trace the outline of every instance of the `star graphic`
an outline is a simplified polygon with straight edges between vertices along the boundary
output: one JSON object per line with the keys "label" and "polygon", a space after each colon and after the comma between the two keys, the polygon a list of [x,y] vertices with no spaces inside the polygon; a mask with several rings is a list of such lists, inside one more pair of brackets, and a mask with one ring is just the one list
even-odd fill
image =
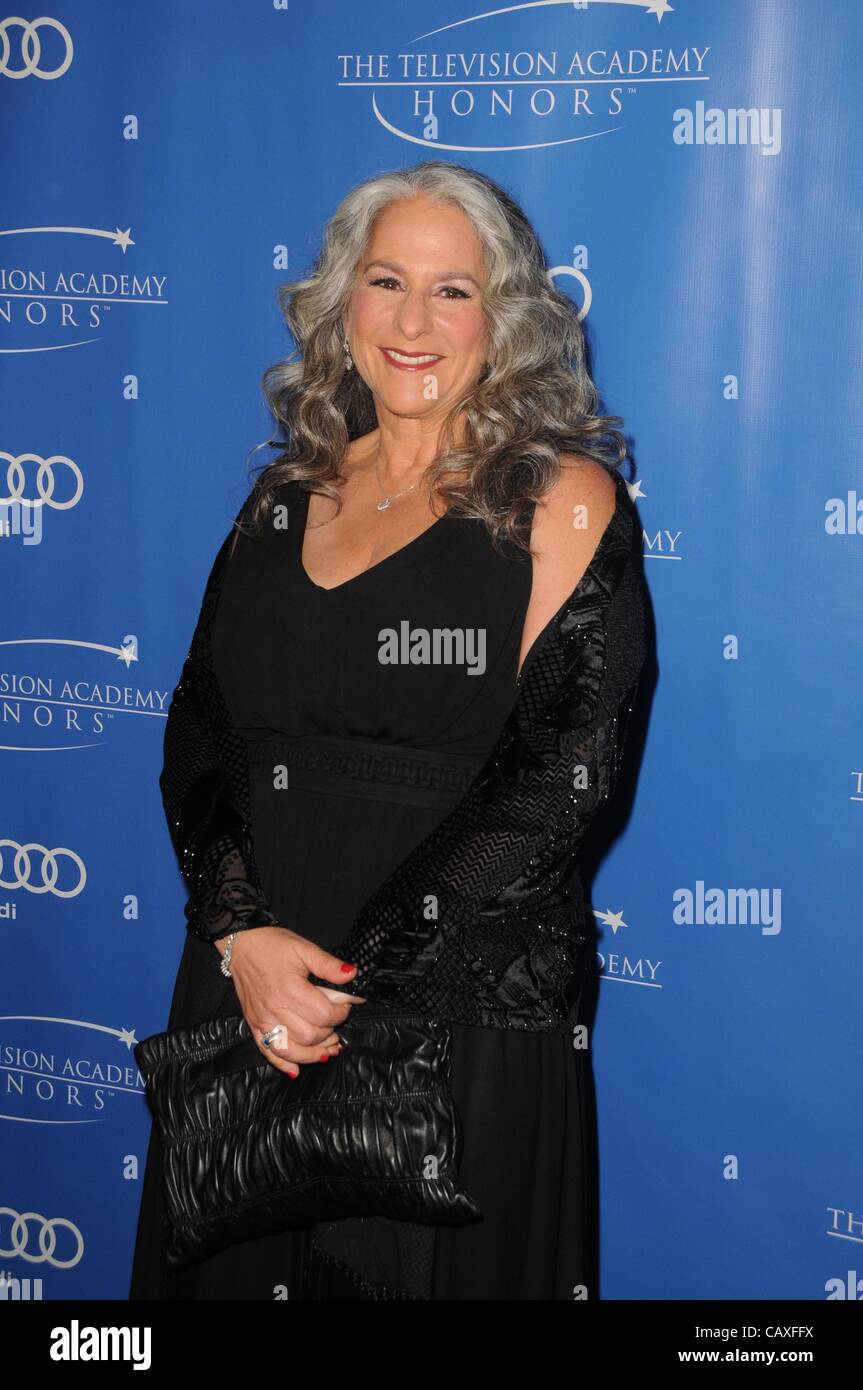
{"label": "star graphic", "polygon": [[642,489],[640,480],[636,480],[633,484],[626,483],[627,490],[631,501],[635,501],[646,496]]}
{"label": "star graphic", "polygon": [[614,937],[619,928],[628,927],[628,924],[623,921],[623,910],[614,913],[609,909],[602,912],[595,912],[594,915],[605,925],[611,927]]}
{"label": "star graphic", "polygon": [[646,12],[650,14],[655,14],[659,23],[666,13],[673,12],[673,7],[665,0],[648,0],[646,7]]}
{"label": "star graphic", "polygon": [[121,246],[124,254],[130,245],[136,244],[130,235],[131,229],[129,228],[123,231],[118,227],[115,232],[114,240],[116,245]]}
{"label": "star graphic", "polygon": [[117,1034],[118,1041],[126,1044],[129,1051],[137,1042],[133,1030],[120,1029]]}

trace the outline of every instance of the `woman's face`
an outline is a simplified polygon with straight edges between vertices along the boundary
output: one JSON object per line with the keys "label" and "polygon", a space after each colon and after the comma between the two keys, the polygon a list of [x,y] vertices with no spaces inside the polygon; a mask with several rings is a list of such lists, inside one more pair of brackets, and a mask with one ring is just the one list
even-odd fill
{"label": "woman's face", "polygon": [[487,323],[482,305],[485,274],[481,245],[464,213],[451,205],[435,203],[424,196],[399,200],[387,206],[378,216],[358,268],[344,322],[354,364],[375,397],[376,406],[399,417],[443,417],[454,400],[472,386],[480,374],[488,346]]}

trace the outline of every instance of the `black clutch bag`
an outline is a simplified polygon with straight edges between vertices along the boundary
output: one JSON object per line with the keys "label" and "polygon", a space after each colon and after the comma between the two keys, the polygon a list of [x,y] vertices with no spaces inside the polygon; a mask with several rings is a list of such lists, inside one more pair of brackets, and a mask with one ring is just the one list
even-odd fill
{"label": "black clutch bag", "polygon": [[451,1092],[451,1033],[449,1024],[413,1015],[378,1012],[368,1000],[335,1030],[347,1044],[332,1061],[301,1066],[296,1080],[273,1067],[259,1051],[242,1016],[225,1017],[148,1037],[133,1048],[164,1153],[163,1186],[166,1223],[165,1261],[169,1271],[195,1263],[236,1242],[330,1219],[377,1216],[434,1224],[458,1225],[482,1215],[460,1181],[461,1124]]}

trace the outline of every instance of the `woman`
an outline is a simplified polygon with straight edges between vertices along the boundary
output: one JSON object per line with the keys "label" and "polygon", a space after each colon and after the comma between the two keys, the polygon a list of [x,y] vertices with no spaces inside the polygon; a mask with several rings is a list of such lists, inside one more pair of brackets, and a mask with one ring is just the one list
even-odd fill
{"label": "woman", "polygon": [[[448,845],[452,877],[476,875],[477,846],[457,820],[516,705],[523,669],[573,596],[591,597],[599,614],[613,589],[627,596],[626,621],[591,650],[607,664],[623,645],[619,690],[591,777],[609,795],[643,653],[640,598],[633,581],[612,584],[599,569],[623,529],[632,536],[631,503],[616,467],[626,450],[613,418],[599,417],[575,309],[550,283],[540,243],[519,207],[494,181],[460,166],[432,161],[370,178],[347,195],[326,229],[324,249],[312,276],[281,292],[299,360],[274,367],[264,377],[269,403],[287,438],[246,502],[250,527],[235,529],[212,629],[213,670],[248,761],[254,864],[230,914],[224,899],[194,916],[175,991],[170,1028],[241,1010],[270,1063],[292,1077],[304,1066],[338,1065],[338,1027],[365,997],[335,986],[355,979],[356,957],[374,955],[359,935],[351,956],[340,950],[355,924],[375,916],[378,888],[418,857],[437,827],[454,826]],[[532,977],[547,967],[492,959],[514,935],[493,929],[464,972],[466,982],[508,978],[501,1008],[456,1012],[453,1028],[452,1092],[463,1124],[462,1179],[483,1218],[451,1229],[382,1218],[341,1220],[244,1242],[169,1277],[161,1272],[159,1150],[153,1135],[144,1187],[131,1293],[132,1298],[559,1299],[596,1296],[591,1251],[595,1194],[586,1169],[586,1052],[530,1005]],[[591,960],[572,847],[559,858],[569,893],[547,930],[577,999]],[[172,793],[174,693],[162,783],[172,827],[183,809]]]}

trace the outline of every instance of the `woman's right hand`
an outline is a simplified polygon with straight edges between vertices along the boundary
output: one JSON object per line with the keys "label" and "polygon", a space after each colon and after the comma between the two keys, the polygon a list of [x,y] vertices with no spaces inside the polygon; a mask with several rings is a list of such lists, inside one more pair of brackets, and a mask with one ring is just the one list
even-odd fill
{"label": "woman's right hand", "polygon": [[[311,984],[309,974],[337,983],[352,979],[356,968],[287,928],[268,926],[238,932],[234,939],[230,970],[246,1022],[260,1051],[274,1067],[296,1078],[300,1063],[322,1062],[323,1058],[337,1055],[340,1041],[333,1028],[347,1019],[354,1004],[366,1002],[362,997]],[[261,1037],[279,1023],[288,1032],[264,1047]],[[223,954],[224,938],[214,943]]]}

